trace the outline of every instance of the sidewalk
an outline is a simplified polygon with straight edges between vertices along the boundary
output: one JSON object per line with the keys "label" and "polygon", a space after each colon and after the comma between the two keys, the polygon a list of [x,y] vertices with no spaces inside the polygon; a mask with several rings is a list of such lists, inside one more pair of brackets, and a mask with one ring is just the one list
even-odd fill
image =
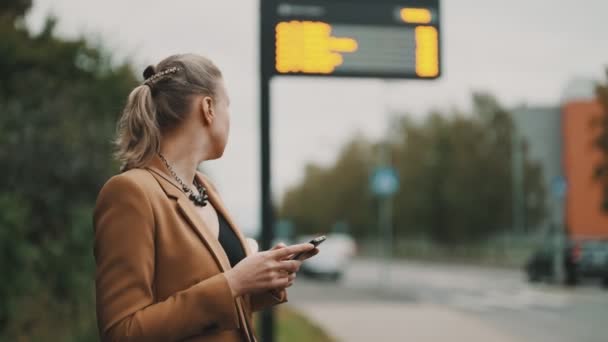
{"label": "sidewalk", "polygon": [[399,341],[410,342],[460,341],[473,342],[477,341],[506,342],[521,342],[467,315],[428,304],[377,302],[364,301],[347,303],[341,302],[323,303],[319,302],[311,303],[299,302],[293,306],[306,315],[314,322],[339,341],[352,342],[384,342]]}

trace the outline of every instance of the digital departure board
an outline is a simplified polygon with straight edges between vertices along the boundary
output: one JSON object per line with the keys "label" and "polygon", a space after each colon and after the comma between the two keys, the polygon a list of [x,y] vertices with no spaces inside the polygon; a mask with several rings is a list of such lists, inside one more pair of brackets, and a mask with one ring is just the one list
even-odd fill
{"label": "digital departure board", "polygon": [[263,37],[270,36],[266,44],[262,44],[262,57],[267,59],[266,69],[273,75],[309,75],[433,79],[441,75],[440,31],[439,0],[420,1],[404,0],[322,0],[318,1],[288,0],[262,0],[262,23]]}

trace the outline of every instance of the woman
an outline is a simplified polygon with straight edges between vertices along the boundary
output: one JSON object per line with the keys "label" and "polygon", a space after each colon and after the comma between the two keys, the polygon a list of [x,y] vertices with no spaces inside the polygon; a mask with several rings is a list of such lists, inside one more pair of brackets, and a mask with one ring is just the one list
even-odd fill
{"label": "woman", "polygon": [[132,91],[118,124],[116,157],[122,162],[121,173],[111,178],[100,191],[94,213],[97,315],[101,338],[105,341],[255,341],[251,318],[252,312],[287,301],[285,288],[292,285],[302,261],[289,259],[294,253],[306,252],[304,259],[319,252],[310,244],[287,246],[279,245],[269,251],[262,252],[252,251],[231,218],[212,184],[196,168],[203,161],[221,157],[226,146],[229,128],[229,99],[219,70],[212,62],[201,56],[187,54],[168,57],[155,67],[149,66],[144,72],[145,82]]}

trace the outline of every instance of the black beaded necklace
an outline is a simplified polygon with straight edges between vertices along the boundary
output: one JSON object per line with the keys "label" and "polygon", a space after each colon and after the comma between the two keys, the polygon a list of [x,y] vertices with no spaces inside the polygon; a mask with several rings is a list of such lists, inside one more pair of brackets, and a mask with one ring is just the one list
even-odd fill
{"label": "black beaded necklace", "polygon": [[189,199],[197,206],[206,206],[208,201],[208,194],[206,189],[203,185],[199,183],[195,177],[193,184],[198,190],[198,194],[195,194],[194,191],[183,182],[177,175],[173,169],[169,164],[163,155],[159,153],[159,156],[173,177],[182,187],[183,191],[187,194]]}

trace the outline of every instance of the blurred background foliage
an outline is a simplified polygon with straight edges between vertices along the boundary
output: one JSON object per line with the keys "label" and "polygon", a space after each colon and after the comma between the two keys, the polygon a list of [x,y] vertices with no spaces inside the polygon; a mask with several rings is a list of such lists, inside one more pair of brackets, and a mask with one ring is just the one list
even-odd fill
{"label": "blurred background foliage", "polygon": [[23,18],[32,1],[12,0],[0,4],[0,134],[0,253],[0,275],[0,340],[12,341],[27,340],[56,341],[94,339],[96,331],[94,313],[92,235],[91,214],[97,192],[105,180],[117,169],[111,158],[111,141],[117,116],[128,93],[137,81],[128,63],[115,63],[103,48],[92,46],[84,39],[68,40],[53,37],[55,19],[49,18],[41,32],[34,34],[24,27]]}
{"label": "blurred background foliage", "polygon": [[[397,169],[401,185],[394,201],[393,221],[397,238],[417,237],[427,238],[440,244],[474,243],[501,233],[512,228],[512,157],[514,124],[510,113],[490,94],[479,93],[473,95],[472,112],[432,113],[421,121],[410,120],[407,115],[396,115],[392,124],[388,142],[370,142],[357,135],[344,148],[334,164],[326,167],[309,165],[302,181],[287,192],[280,207],[280,218],[293,221],[299,232],[315,233],[329,230],[337,221],[346,222],[354,236],[365,239],[379,234],[376,228],[377,205],[368,188],[369,179],[377,162],[378,150],[388,143],[393,166]],[[539,199],[525,204],[527,226],[533,226],[547,215],[541,166],[525,157],[524,170],[524,197]],[[526,157],[526,145],[516,146]]]}
{"label": "blurred background foliage", "polygon": [[594,141],[596,148],[600,150],[602,155],[595,169],[595,179],[599,181],[603,189],[602,209],[606,212],[608,212],[608,70],[607,68],[605,83],[598,84],[596,91],[597,98],[602,108],[602,115],[592,123],[599,129]]}

